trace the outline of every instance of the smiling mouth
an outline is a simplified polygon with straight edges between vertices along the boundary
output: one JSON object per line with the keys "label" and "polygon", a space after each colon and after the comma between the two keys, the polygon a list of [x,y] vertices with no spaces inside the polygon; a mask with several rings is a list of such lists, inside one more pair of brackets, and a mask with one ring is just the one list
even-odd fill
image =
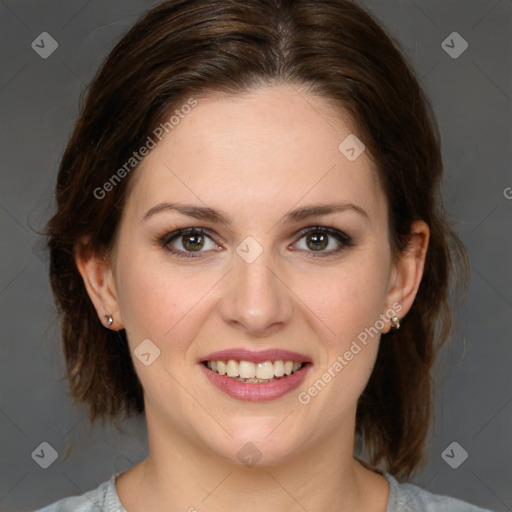
{"label": "smiling mouth", "polygon": [[255,363],[250,361],[239,361],[231,359],[229,360],[205,361],[202,363],[210,370],[218,374],[240,382],[249,383],[266,383],[276,381],[287,377],[298,372],[303,368],[311,363],[304,363],[286,360],[267,361]]}

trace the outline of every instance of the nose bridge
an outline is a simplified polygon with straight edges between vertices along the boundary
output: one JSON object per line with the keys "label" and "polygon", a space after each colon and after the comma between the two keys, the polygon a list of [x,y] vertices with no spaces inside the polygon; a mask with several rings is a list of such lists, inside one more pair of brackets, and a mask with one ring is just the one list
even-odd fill
{"label": "nose bridge", "polygon": [[263,247],[255,253],[257,247],[250,240],[246,243],[242,242],[237,249],[229,280],[228,289],[223,299],[222,312],[225,321],[238,327],[246,330],[248,335],[261,336],[270,331],[274,331],[280,325],[286,324],[290,319],[292,308],[289,295],[279,276],[271,249],[266,251]]}

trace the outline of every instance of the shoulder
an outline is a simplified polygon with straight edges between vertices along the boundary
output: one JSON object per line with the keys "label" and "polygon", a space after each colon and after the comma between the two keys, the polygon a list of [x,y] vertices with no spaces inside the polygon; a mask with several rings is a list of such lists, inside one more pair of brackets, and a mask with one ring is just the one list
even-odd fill
{"label": "shoulder", "polygon": [[115,489],[115,480],[117,475],[114,475],[110,480],[103,483],[96,489],[89,491],[82,495],[65,498],[36,511],[37,512],[126,512],[120,502]]}
{"label": "shoulder", "polygon": [[390,484],[390,490],[388,507],[385,512],[489,512],[493,512],[487,509],[484,509],[455,498],[443,495],[433,494],[413,484],[407,483],[400,483],[389,473],[383,472]]}

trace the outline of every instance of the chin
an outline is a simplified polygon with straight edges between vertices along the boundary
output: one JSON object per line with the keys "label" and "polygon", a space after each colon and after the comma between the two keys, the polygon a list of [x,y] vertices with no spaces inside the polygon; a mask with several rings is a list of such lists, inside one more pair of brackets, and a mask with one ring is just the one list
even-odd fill
{"label": "chin", "polygon": [[232,425],[225,425],[232,436],[226,435],[211,447],[217,454],[242,466],[254,467],[274,466],[285,462],[295,456],[303,443],[300,439],[294,439],[293,433],[286,428],[281,431],[276,426],[276,422],[267,418],[260,421],[254,418],[245,418],[245,421],[239,421],[235,429]]}

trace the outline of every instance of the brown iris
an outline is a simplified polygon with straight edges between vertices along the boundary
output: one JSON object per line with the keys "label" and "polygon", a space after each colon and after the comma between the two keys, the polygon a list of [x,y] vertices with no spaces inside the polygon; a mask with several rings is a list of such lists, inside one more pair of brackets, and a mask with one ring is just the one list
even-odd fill
{"label": "brown iris", "polygon": [[[306,242],[309,248],[315,251],[325,249],[328,244],[328,235],[319,233],[314,233],[316,234],[311,234],[307,236]],[[312,245],[309,245],[311,241]]]}
{"label": "brown iris", "polygon": [[197,251],[203,248],[204,244],[204,236],[201,234],[189,234],[182,237],[182,243],[186,250],[193,251]]}

